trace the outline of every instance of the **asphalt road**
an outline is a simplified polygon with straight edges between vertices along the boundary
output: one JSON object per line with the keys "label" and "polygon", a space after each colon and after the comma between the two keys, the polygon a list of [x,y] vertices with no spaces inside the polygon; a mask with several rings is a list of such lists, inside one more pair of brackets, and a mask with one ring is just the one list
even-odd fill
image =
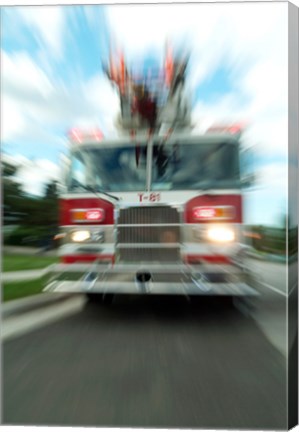
{"label": "asphalt road", "polygon": [[[72,314],[3,343],[3,420],[4,424],[80,426],[113,426],[187,428],[286,429],[286,360],[265,329],[256,319],[218,299],[213,300],[202,297],[190,302],[184,297],[158,297],[118,296],[111,307],[84,303]],[[285,317],[285,297],[270,290],[262,296],[263,300],[256,309],[261,316],[268,301],[274,306],[272,320],[279,315],[282,322]],[[264,276],[268,273],[268,262],[261,266]],[[281,273],[281,268],[270,268]],[[275,287],[283,292],[284,286]]]}

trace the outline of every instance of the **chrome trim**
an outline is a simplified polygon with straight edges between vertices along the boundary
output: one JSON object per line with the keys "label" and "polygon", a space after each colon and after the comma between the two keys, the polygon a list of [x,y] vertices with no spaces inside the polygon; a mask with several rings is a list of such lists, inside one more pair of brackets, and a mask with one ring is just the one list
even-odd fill
{"label": "chrome trim", "polygon": [[213,221],[209,221],[205,223],[200,223],[202,222],[184,224],[183,228],[184,232],[184,246],[190,244],[205,244],[206,246],[210,245],[214,245],[218,247],[226,246],[224,244],[220,245],[208,240],[207,237],[207,230],[214,226],[228,228],[234,230],[236,237],[234,241],[226,244],[229,245],[238,245],[242,238],[242,224],[238,223],[234,223],[228,222],[223,221],[222,223],[216,222],[218,223],[213,223]]}
{"label": "chrome trim", "polygon": [[[203,195],[207,192],[213,195],[242,195],[242,188],[236,188],[230,189],[214,189],[207,191],[199,189],[172,190],[161,190],[163,191],[152,190],[152,192],[159,192],[162,194],[171,194],[176,195],[178,192],[183,195],[190,194],[190,197],[183,201],[179,203],[172,201],[172,204],[177,205],[184,205],[188,201],[193,198],[198,196]],[[77,193],[71,192],[60,194],[61,199],[91,198],[95,198],[95,194],[86,192],[79,192]],[[118,198],[122,199],[122,195],[130,195],[134,197],[139,193],[146,193],[150,191],[144,190],[131,191],[113,192]],[[109,200],[109,197],[97,191],[97,198],[101,199],[115,205],[115,201]],[[167,203],[160,200],[160,204],[167,204],[171,205],[171,201]],[[136,202],[132,202],[127,205],[137,205],[137,200]],[[145,203],[145,205],[151,205],[155,203]],[[138,204],[143,204],[141,203],[138,202]]]}
{"label": "chrome trim", "polygon": [[95,279],[90,282],[86,281],[80,281],[76,283],[69,281],[52,281],[43,291],[60,292],[83,293],[92,292],[97,293],[132,294],[149,295],[153,294],[182,295],[215,295],[219,296],[223,295],[228,296],[256,296],[260,295],[255,290],[245,283],[233,283],[213,284],[202,281],[187,283],[183,281],[179,283],[162,283],[148,282],[145,289],[139,290],[138,285],[134,282],[108,282],[104,280],[99,281]]}
{"label": "chrome trim", "polygon": [[179,206],[177,209],[179,215],[180,227],[180,243],[181,241],[180,250],[180,258],[182,262],[183,260],[183,249],[182,247],[184,243],[184,225],[186,224],[184,220],[184,216],[185,206],[186,204]]}
{"label": "chrome trim", "polygon": [[[183,133],[178,132],[170,135],[167,142],[170,144],[175,144],[179,140],[184,140],[179,144],[183,145],[186,144],[186,145],[194,143],[198,144],[198,145],[217,142],[220,140],[225,142],[230,145],[239,145],[239,137],[233,135],[229,133],[218,133],[214,132],[208,134],[194,135],[187,133]],[[100,141],[93,140],[89,139],[80,143],[74,143],[71,141],[71,146],[70,147],[71,153],[83,148],[93,147],[102,148],[114,146],[129,146],[133,147],[135,144],[130,137],[129,132],[128,135],[121,138],[105,139],[105,138]],[[147,129],[139,134],[139,139],[140,145],[146,145],[147,141]],[[165,138],[156,134],[153,134],[153,140],[161,141]]]}
{"label": "chrome trim", "polygon": [[118,227],[149,227],[147,226],[154,227],[164,227],[164,226],[168,227],[181,226],[185,224],[179,223],[168,223],[170,224],[164,223],[160,223],[158,224],[118,224]]}
{"label": "chrome trim", "polygon": [[[108,292],[118,293],[163,294],[187,294],[194,295],[198,294],[227,295],[241,296],[246,295],[258,295],[255,291],[245,283],[246,279],[244,271],[238,266],[233,264],[223,265],[194,265],[179,263],[168,263],[167,265],[160,263],[118,264],[114,264],[110,260],[106,262],[96,261],[91,263],[56,264],[51,268],[49,284],[44,289],[48,291],[87,292],[103,293]],[[136,275],[143,272],[151,274],[150,279],[141,284],[136,283]]]}
{"label": "chrome trim", "polygon": [[203,242],[187,242],[182,245],[185,254],[202,254],[214,256],[215,255],[229,254],[230,250],[232,252],[236,250],[241,250],[241,244],[237,242],[217,243],[209,242],[207,241]]}
{"label": "chrome trim", "polygon": [[173,249],[171,248],[176,248],[182,244],[178,243],[133,243],[135,244],[129,243],[118,243],[118,247],[123,248],[154,248],[152,249],[159,248],[168,248]]}
{"label": "chrome trim", "polygon": [[[66,246],[73,245],[73,247],[79,247],[98,246],[102,248],[106,247],[112,244],[114,249],[113,230],[113,225],[102,225],[98,224],[92,225],[86,225],[78,224],[74,225],[64,226],[60,228],[60,233],[64,233],[64,237],[60,239],[59,246],[59,254],[62,255],[63,251]],[[82,242],[74,242],[71,237],[72,233],[84,230],[90,232],[90,238]]]}
{"label": "chrome trim", "polygon": [[[181,232],[179,211],[180,207],[166,205],[159,203],[155,203],[152,205],[136,205],[132,206],[126,205],[122,205],[118,206],[117,220],[116,225],[116,241],[117,261],[131,262],[146,261],[150,262],[157,261],[167,262],[172,261],[178,262],[180,254],[180,236]],[[174,251],[170,255],[165,253],[166,249]],[[170,240],[164,237],[169,232],[170,234]]]}
{"label": "chrome trim", "polygon": [[183,204],[183,206],[187,203],[181,204],[179,204],[175,202],[168,202],[160,201],[158,202],[146,202],[144,203],[140,202],[136,202],[118,203],[118,208],[119,210],[126,209],[134,207],[134,208],[138,207],[139,208],[160,207],[174,208],[179,209]]}
{"label": "chrome trim", "polygon": [[148,141],[147,148],[147,156],[146,175],[146,190],[149,191],[151,190],[151,183],[153,167],[152,165],[153,157],[153,144],[154,140],[153,136],[151,136]]}
{"label": "chrome trim", "polygon": [[229,275],[233,272],[237,270],[239,274],[243,273],[233,264],[194,264],[174,263],[167,263],[167,265],[158,263],[140,263],[139,265],[127,263],[124,264],[120,263],[113,265],[104,264],[100,262],[84,263],[80,263],[65,264],[60,263],[58,264],[54,264],[51,268],[51,272],[56,273],[88,272],[91,268],[99,273],[103,271],[110,271],[111,274],[130,273],[138,271],[144,268],[144,267],[154,273],[165,274],[172,273],[174,274],[183,272],[187,275],[200,272],[207,270],[208,272],[221,271]]}
{"label": "chrome trim", "polygon": [[[84,228],[87,229],[97,229],[102,228],[100,229],[111,228],[115,226],[112,224],[105,224],[101,225],[93,224],[91,225],[84,225]],[[60,228],[60,230],[67,229],[74,229],[79,228],[77,229],[82,229],[82,227],[80,226],[76,227],[76,225],[61,225]]]}
{"label": "chrome trim", "polygon": [[[257,293],[245,283],[242,271],[233,265],[223,266],[213,266],[213,268],[206,266],[195,266],[184,264],[170,264],[166,266],[160,264],[128,265],[114,265],[111,263],[105,264],[96,262],[91,264],[62,264],[54,266],[51,272],[59,274],[58,278],[52,277],[51,282],[46,288],[46,290],[76,292],[99,292],[128,293],[145,293],[178,294],[185,293],[189,294],[242,295],[256,295]],[[151,276],[150,280],[141,284],[136,284],[136,275],[141,272],[149,272]],[[220,274],[222,282],[213,281],[209,276],[213,275],[213,271],[218,277]],[[75,280],[60,278],[68,274],[67,278],[70,278],[71,273],[74,273]],[[84,275],[78,279],[78,272]]]}

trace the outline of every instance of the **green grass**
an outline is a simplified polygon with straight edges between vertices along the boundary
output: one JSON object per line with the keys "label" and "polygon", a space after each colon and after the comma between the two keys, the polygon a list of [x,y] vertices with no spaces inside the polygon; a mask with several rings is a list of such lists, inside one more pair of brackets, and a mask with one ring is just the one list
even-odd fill
{"label": "green grass", "polygon": [[46,285],[48,279],[45,275],[44,277],[34,280],[22,282],[23,281],[13,282],[6,282],[2,284],[2,298],[4,302],[37,294],[41,293],[43,289]]}
{"label": "green grass", "polygon": [[23,255],[3,254],[2,257],[2,271],[5,272],[13,271],[30,270],[41,269],[45,268],[54,263],[58,262],[58,257],[47,256],[31,255]]}

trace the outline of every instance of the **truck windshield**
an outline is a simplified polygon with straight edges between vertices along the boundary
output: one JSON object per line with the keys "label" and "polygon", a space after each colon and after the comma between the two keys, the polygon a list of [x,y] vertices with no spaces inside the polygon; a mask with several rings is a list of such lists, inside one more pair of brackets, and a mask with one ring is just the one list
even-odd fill
{"label": "truck windshield", "polygon": [[179,143],[180,142],[169,145],[160,145],[154,146],[153,153],[153,163],[152,186],[152,190],[184,190],[214,188],[232,188],[239,187],[240,180],[239,167],[238,146],[234,143],[229,142],[190,144]]}
{"label": "truck windshield", "polygon": [[[178,142],[166,144],[155,143],[153,147],[151,190],[185,190],[215,188],[232,188],[239,187],[239,169],[238,146],[233,143],[222,142],[216,143],[191,143]],[[84,147],[79,151],[75,151],[72,156],[71,170],[67,185],[70,192],[82,192],[87,186],[99,191],[118,192],[141,191],[145,190],[146,182],[147,146],[131,144],[118,147],[113,146],[97,148],[93,147]]]}
{"label": "truck windshield", "polygon": [[68,189],[71,192],[78,192],[83,190],[87,187],[92,187],[96,192],[101,190],[114,192],[123,191],[139,191],[145,189],[146,181],[146,146],[137,146],[127,145],[129,146],[115,147],[116,146],[98,148],[90,147],[74,152],[72,156],[71,173],[69,180]]}

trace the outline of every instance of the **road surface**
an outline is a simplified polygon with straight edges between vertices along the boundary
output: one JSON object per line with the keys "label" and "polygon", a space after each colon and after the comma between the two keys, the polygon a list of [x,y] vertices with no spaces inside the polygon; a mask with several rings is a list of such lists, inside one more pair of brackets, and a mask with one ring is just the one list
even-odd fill
{"label": "road surface", "polygon": [[[228,307],[224,302],[201,297],[191,303],[184,297],[135,297],[118,296],[111,307],[92,305],[82,300],[69,314],[61,315],[53,322],[47,322],[23,334],[4,341],[3,346],[3,420],[5,424],[85,426],[114,426],[187,428],[286,429],[286,363],[283,331],[276,337],[271,328],[273,321],[283,324],[285,320],[285,296],[270,289],[265,284],[262,289],[266,290],[256,308],[255,316],[248,315],[245,310]],[[275,289],[285,293],[284,283],[278,278],[283,268],[260,262],[258,270],[266,283],[270,265],[272,279],[273,272],[277,272]]]}

